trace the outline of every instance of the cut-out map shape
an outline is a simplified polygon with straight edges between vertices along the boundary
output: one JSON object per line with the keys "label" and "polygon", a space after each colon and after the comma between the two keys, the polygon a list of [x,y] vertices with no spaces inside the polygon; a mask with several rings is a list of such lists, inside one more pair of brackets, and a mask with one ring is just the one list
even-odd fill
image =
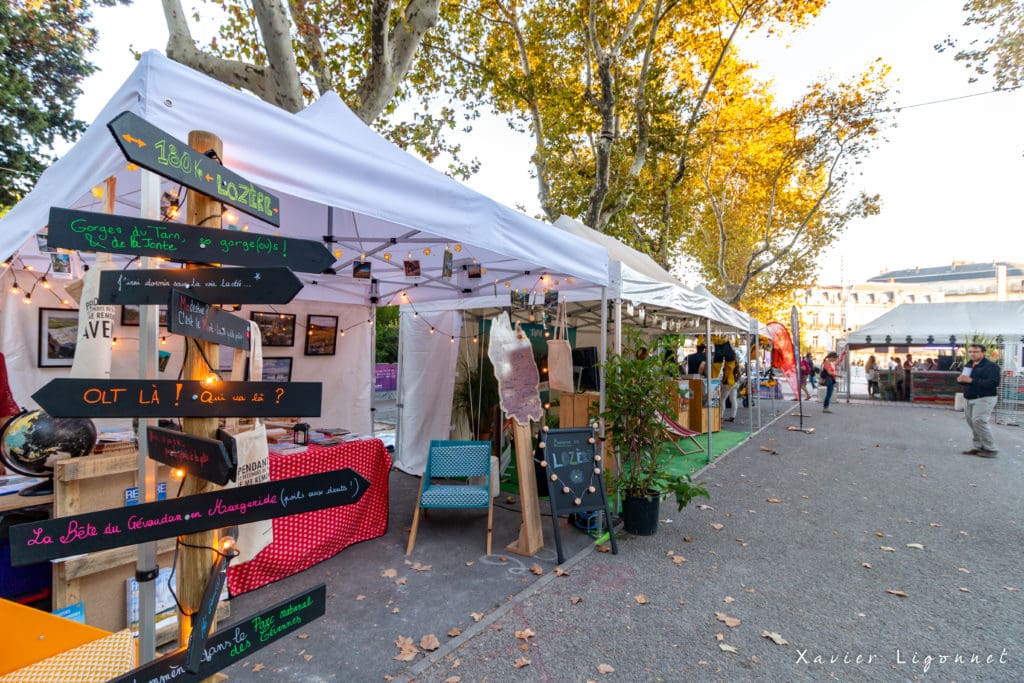
{"label": "cut-out map shape", "polygon": [[103,271],[100,275],[98,303],[128,305],[163,305],[167,303],[172,289],[179,289],[209,304],[285,304],[290,302],[304,286],[289,267],[238,268],[223,268],[205,267],[189,269],[136,269]]}
{"label": "cut-out map shape", "polygon": [[210,384],[197,380],[115,380],[56,378],[45,385],[31,396],[46,412],[55,417],[259,417],[282,416],[319,416],[321,412],[322,384],[318,382],[256,382],[220,381]]}
{"label": "cut-out map shape", "polygon": [[511,327],[507,313],[503,312],[492,321],[490,340],[488,350],[488,356],[492,363],[499,386],[499,396],[501,408],[521,425],[528,425],[531,420],[540,420],[544,414],[539,394],[539,373],[529,339],[521,336]]}
{"label": "cut-out map shape", "polygon": [[280,203],[277,197],[234,172],[182,141],[175,138],[131,112],[123,112],[108,123],[108,128],[127,159],[137,165],[238,209],[275,226],[280,226]]}
{"label": "cut-out map shape", "polygon": [[49,246],[82,251],[96,251],[141,256],[150,256],[188,263],[214,263],[252,267],[285,266],[297,272],[321,273],[337,260],[321,241],[289,238],[244,231],[197,227],[181,223],[167,222],[150,219],[50,207],[48,239]]}

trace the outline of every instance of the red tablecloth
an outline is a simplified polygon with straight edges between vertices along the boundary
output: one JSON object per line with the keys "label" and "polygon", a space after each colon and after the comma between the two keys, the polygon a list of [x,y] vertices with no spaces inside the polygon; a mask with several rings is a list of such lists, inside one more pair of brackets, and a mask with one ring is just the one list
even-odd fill
{"label": "red tablecloth", "polygon": [[356,504],[277,518],[272,520],[274,541],[248,562],[230,566],[227,575],[228,590],[232,596],[247,592],[291,575],[333,556],[349,545],[383,535],[387,531],[388,511],[388,477],[392,462],[389,454],[379,438],[322,447],[311,445],[306,452],[292,455],[270,455],[270,476],[273,481],[348,467],[353,469],[370,481],[370,487]]}

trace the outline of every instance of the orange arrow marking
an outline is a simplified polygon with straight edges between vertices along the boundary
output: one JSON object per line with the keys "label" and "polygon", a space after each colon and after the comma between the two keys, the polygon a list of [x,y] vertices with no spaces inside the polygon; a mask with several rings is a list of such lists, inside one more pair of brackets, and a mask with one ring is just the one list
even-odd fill
{"label": "orange arrow marking", "polygon": [[146,143],[142,140],[134,137],[127,133],[121,136],[126,140],[127,143],[132,144],[132,143],[137,144],[140,149],[146,146]]}

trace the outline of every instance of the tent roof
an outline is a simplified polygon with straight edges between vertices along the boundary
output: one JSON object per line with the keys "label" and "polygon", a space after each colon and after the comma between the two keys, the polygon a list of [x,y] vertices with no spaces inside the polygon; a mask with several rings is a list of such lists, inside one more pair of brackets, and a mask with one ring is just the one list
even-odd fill
{"label": "tent roof", "polygon": [[[904,345],[910,336],[910,344],[926,344],[930,335],[936,344],[948,343],[951,336],[962,342],[968,335],[979,334],[990,336],[1002,336],[1015,339],[1024,336],[1024,301],[983,301],[922,304],[903,304],[891,310],[847,336],[847,341],[850,346],[884,345],[888,343]],[[892,342],[885,342],[887,335]]]}
{"label": "tent roof", "polygon": [[[224,165],[281,197],[281,229],[245,216],[250,231],[321,241],[331,228],[342,253],[334,267],[338,275],[300,275],[305,284],[301,298],[368,304],[375,295],[381,304],[471,297],[508,283],[515,289],[567,288],[608,282],[607,250],[539,222],[473,191],[400,150],[363,124],[334,95],[298,117],[150,51],[144,54],[137,67],[73,148],[42,175],[34,190],[0,221],[0,259],[17,253],[25,263],[45,268],[47,261],[31,237],[46,225],[50,206],[99,211],[102,202],[89,191],[113,174],[118,179],[115,213],[138,217],[141,203],[140,172],[130,170],[105,125],[122,111],[131,111],[172,136],[185,140],[190,130],[203,128],[222,138]],[[371,293],[371,281],[352,278],[351,263],[365,253],[379,292]],[[406,278],[402,262],[410,252],[420,263],[422,276]],[[445,249],[453,250],[454,274],[449,281],[441,277]],[[475,262],[487,270],[481,279],[469,278],[465,267]],[[177,185],[162,180],[161,190],[176,191]]]}

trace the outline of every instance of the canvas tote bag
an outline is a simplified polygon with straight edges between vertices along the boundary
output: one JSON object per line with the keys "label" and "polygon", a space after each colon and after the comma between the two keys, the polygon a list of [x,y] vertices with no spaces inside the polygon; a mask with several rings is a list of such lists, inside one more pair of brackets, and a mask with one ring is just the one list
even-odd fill
{"label": "canvas tote bag", "polygon": [[547,341],[548,357],[548,372],[550,389],[562,392],[574,392],[572,351],[567,336],[567,321],[566,304],[563,300],[558,307],[554,338]]}
{"label": "canvas tote bag", "polygon": [[[229,483],[226,488],[270,482],[269,461],[269,452],[265,425],[256,417],[254,429],[234,435],[237,452],[237,477],[235,483]],[[237,540],[238,557],[233,561],[238,564],[251,560],[273,541],[272,519],[240,525],[238,529]],[[251,340],[249,359],[249,381],[260,381],[262,377],[262,345],[259,326],[250,320]],[[244,351],[237,349],[235,353],[233,375],[238,375],[244,364]]]}

